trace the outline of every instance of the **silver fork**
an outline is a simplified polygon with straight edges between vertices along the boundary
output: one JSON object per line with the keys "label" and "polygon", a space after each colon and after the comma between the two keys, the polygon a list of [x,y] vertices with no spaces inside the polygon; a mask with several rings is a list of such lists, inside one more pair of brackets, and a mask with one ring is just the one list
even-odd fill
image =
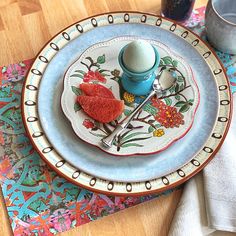
{"label": "silver fork", "polygon": [[[122,122],[118,124],[111,134],[101,140],[103,145],[108,148],[111,148],[114,140],[116,137],[117,136],[123,132],[127,127],[143,106],[155,95],[156,95],[158,99],[160,97],[162,96],[164,91],[165,91],[174,85],[175,81],[175,78],[174,78],[171,73],[171,77],[169,77],[169,81],[165,84],[164,81],[166,80],[160,80],[161,76],[162,76],[163,72],[166,68],[165,66],[161,68],[161,69],[153,83],[152,88],[153,86],[153,89],[149,95],[145,98],[145,100],[136,107]],[[160,82],[160,81],[163,81],[161,85]],[[168,70],[169,72],[171,71],[169,70]]]}

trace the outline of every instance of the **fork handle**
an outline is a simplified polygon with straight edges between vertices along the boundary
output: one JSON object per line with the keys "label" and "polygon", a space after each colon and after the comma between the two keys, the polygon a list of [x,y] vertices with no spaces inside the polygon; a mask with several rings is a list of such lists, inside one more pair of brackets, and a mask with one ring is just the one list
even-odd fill
{"label": "fork handle", "polygon": [[116,127],[109,135],[102,139],[102,143],[105,147],[109,148],[112,147],[113,143],[113,142],[115,139],[115,137],[119,135],[124,130],[124,126],[123,128],[120,124],[116,126]]}
{"label": "fork handle", "polygon": [[145,100],[136,107],[121,123],[117,125],[115,129],[113,130],[111,134],[110,134],[106,137],[101,140],[104,146],[108,148],[112,147],[113,142],[116,136],[117,136],[122,133],[122,132],[130,123],[143,106],[146,104],[149,99],[153,97],[156,93],[157,92],[153,91],[145,98]]}

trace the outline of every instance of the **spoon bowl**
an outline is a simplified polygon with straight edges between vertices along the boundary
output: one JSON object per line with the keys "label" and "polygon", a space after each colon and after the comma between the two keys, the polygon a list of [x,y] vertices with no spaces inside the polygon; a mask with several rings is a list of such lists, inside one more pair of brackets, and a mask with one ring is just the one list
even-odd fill
{"label": "spoon bowl", "polygon": [[171,88],[176,82],[176,77],[172,74],[176,71],[171,68],[163,70],[162,76],[160,76],[159,81],[159,83],[161,87],[163,92]]}

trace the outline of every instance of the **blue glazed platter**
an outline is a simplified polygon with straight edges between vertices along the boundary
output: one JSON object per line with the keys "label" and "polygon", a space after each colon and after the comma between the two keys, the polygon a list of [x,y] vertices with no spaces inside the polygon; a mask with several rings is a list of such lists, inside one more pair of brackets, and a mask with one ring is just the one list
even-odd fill
{"label": "blue glazed platter", "polygon": [[[100,15],[78,22],[59,33],[41,50],[34,62],[25,82],[22,103],[23,117],[26,128],[32,142],[42,158],[54,169],[60,174],[75,183],[89,189],[109,194],[142,195],[160,191],[173,187],[185,181],[202,169],[216,153],[225,138],[231,120],[231,97],[227,78],[220,62],[211,49],[197,36],[189,30],[171,21],[157,16],[144,13],[128,12],[119,12]],[[63,88],[63,76],[72,63],[88,48],[95,44],[113,39],[120,36],[138,37],[150,40],[156,40],[163,43],[180,56],[190,65],[195,77],[196,82],[199,88],[201,100],[191,130],[181,139],[162,152],[153,155],[115,156],[109,155],[90,145],[85,143],[78,138],[73,131],[70,123],[61,110],[60,101]]]}

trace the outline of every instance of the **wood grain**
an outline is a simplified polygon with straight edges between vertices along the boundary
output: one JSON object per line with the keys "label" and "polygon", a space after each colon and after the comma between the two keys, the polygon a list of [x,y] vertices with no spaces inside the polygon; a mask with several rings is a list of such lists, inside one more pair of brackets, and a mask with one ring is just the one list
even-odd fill
{"label": "wood grain", "polygon": [[[134,10],[148,12],[158,14],[160,11],[161,0],[66,0],[0,0],[0,65],[5,65],[26,59],[33,58],[43,46],[52,36],[65,27],[79,20],[92,15],[110,11],[124,10]],[[169,195],[161,197],[137,206],[103,218],[103,219],[83,225],[61,234],[62,236],[89,235],[104,236],[108,235],[127,236],[132,235],[139,236],[156,236],[160,235],[163,236],[167,235],[172,218],[181,194],[181,189]],[[10,235],[12,234],[2,196],[0,195],[1,200],[0,207],[0,235]],[[196,0],[195,8],[206,4],[207,0]]]}

